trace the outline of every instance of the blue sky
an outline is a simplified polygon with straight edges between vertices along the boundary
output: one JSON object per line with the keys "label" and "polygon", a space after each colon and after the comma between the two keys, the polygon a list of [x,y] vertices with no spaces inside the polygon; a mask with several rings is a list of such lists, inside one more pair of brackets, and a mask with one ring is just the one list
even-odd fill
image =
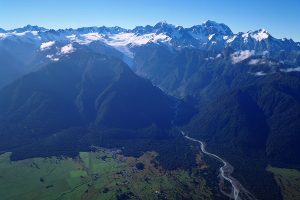
{"label": "blue sky", "polygon": [[60,28],[90,26],[113,26],[117,25],[126,28],[131,28],[137,25],[155,24],[159,21],[166,21],[173,24],[188,27],[196,24],[200,24],[208,19],[227,24],[234,32],[253,30],[264,28],[276,37],[281,38],[285,37],[300,41],[300,0],[150,0],[51,0],[0,0],[0,27],[6,29],[24,26],[28,24],[43,26],[49,28]]}

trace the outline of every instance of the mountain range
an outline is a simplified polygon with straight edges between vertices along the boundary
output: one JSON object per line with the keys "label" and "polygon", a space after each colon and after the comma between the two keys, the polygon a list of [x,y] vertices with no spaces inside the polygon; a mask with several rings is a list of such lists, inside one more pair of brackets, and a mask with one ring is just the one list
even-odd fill
{"label": "mountain range", "polygon": [[[14,160],[38,156],[62,155],[75,156],[81,151],[88,149],[90,145],[97,145],[113,148],[123,148],[126,154],[135,155],[148,150],[157,150],[160,154],[160,161],[166,168],[188,168],[194,164],[195,149],[184,142],[179,133],[178,128],[185,130],[189,135],[205,141],[209,150],[219,154],[235,166],[235,174],[243,184],[260,199],[282,199],[273,177],[266,169],[267,165],[300,169],[299,148],[300,132],[300,43],[289,39],[277,39],[264,29],[234,34],[226,24],[207,21],[202,24],[186,28],[162,22],[152,26],[138,26],[132,30],[119,27],[90,27],[54,30],[31,25],[11,30],[0,29],[0,151],[11,151]],[[179,160],[184,159],[184,163]]]}
{"label": "mountain range", "polygon": [[[283,70],[299,70],[299,59],[300,43],[289,39],[277,39],[271,36],[267,31],[263,29],[234,34],[228,26],[211,21],[206,21],[205,23],[188,28],[172,25],[165,22],[160,22],[153,26],[139,26],[133,29],[126,29],[118,27],[89,27],[74,29],[54,30],[41,27],[28,25],[24,27],[11,30],[0,30],[1,58],[2,62],[9,62],[4,65],[7,69],[3,70],[1,77],[0,87],[31,71],[37,69],[39,65],[44,62],[55,61],[59,60],[64,54],[61,50],[75,43],[81,45],[88,46],[96,52],[105,52],[120,58],[132,68],[136,69],[139,73],[145,73],[145,70],[139,70],[140,66],[136,62],[140,47],[145,47],[154,46],[157,48],[168,49],[167,53],[172,54],[182,50],[203,50],[206,54],[204,59],[208,61],[222,58],[225,56],[223,51],[226,50],[227,56],[231,55],[233,63],[237,63],[247,58],[252,57],[251,64],[256,65],[267,61],[270,66],[278,66],[282,65]],[[260,74],[261,70],[254,72]]]}

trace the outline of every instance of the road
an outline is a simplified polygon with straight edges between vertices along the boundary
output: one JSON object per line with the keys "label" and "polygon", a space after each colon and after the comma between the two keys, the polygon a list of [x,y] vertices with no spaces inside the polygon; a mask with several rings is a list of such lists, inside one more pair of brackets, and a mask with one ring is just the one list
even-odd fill
{"label": "road", "polygon": [[181,134],[187,139],[191,141],[196,142],[200,144],[201,150],[204,154],[213,158],[221,162],[224,165],[219,169],[220,173],[221,181],[225,180],[229,182],[232,186],[232,190],[231,194],[228,194],[220,189],[222,193],[234,200],[257,200],[254,195],[253,195],[247,190],[246,190],[238,180],[231,176],[234,170],[233,166],[217,155],[206,151],[205,144],[205,143],[201,141],[194,138],[192,138],[188,136],[182,131],[181,130]]}

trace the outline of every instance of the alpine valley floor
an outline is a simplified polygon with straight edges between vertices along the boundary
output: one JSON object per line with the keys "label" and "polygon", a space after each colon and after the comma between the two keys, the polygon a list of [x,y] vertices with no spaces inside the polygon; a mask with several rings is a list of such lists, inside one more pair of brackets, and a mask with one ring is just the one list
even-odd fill
{"label": "alpine valley floor", "polygon": [[44,199],[58,200],[71,199],[75,200],[83,199],[90,200],[99,199],[103,200],[108,199],[213,199],[212,189],[207,185],[204,177],[207,172],[207,166],[201,162],[200,153],[197,157],[199,166],[190,171],[178,170],[164,170],[155,160],[156,152],[146,152],[140,157],[136,158],[123,156],[119,150],[112,150],[97,148],[96,152],[81,152],[77,158],[58,157],[38,158],[33,158],[17,161],[9,161],[10,153],[5,153],[0,156],[0,168],[1,172],[0,181],[0,195],[2,200],[16,200],[21,199],[25,200]]}

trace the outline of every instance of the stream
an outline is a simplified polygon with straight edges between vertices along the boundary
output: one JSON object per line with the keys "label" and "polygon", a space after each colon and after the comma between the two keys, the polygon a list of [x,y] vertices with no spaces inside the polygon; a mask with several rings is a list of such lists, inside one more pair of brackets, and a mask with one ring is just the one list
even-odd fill
{"label": "stream", "polygon": [[221,192],[225,195],[232,199],[237,200],[258,200],[247,190],[246,190],[238,180],[231,176],[235,168],[226,161],[217,155],[212,153],[208,152],[205,147],[205,143],[201,141],[194,138],[192,138],[188,136],[182,131],[181,130],[181,134],[187,139],[193,142],[196,142],[200,144],[201,150],[204,154],[213,158],[217,160],[223,164],[223,165],[219,170],[221,179],[220,181],[226,180],[230,183],[232,188],[232,193],[228,194],[220,188]]}

